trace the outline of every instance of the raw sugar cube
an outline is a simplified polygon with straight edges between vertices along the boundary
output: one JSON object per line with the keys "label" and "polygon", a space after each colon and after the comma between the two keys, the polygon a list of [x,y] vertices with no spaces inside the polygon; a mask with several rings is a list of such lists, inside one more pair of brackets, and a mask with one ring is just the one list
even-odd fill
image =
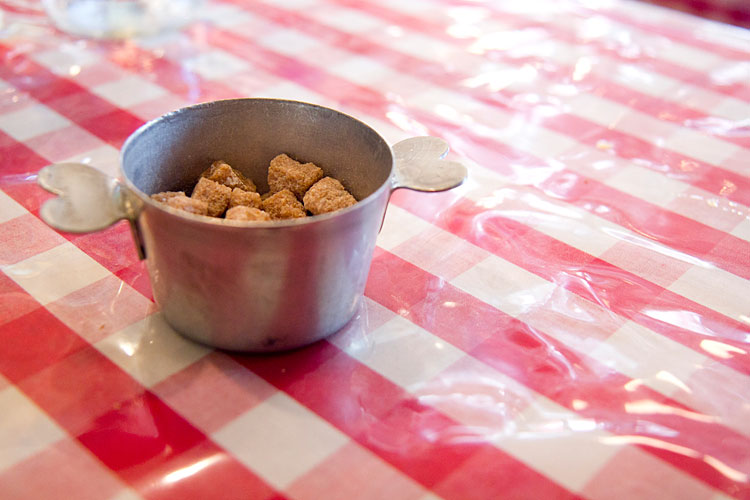
{"label": "raw sugar cube", "polygon": [[237,188],[247,191],[256,192],[256,187],[252,180],[246,177],[238,170],[233,168],[226,162],[220,160],[214,162],[211,167],[202,173],[201,176],[222,184],[232,189]]}
{"label": "raw sugar cube", "polygon": [[168,199],[175,197],[182,196],[186,196],[184,192],[182,191],[175,192],[171,191],[167,191],[165,192],[161,192],[150,195],[152,200],[162,203],[167,203]]}
{"label": "raw sugar cube", "polygon": [[204,201],[184,196],[176,196],[167,200],[167,205],[174,208],[198,215],[208,215],[208,204]]}
{"label": "raw sugar cube", "polygon": [[229,204],[232,189],[224,185],[218,183],[207,178],[200,178],[193,191],[191,197],[195,199],[201,200],[206,202],[208,206],[208,215],[214,217],[219,217],[225,212]]}
{"label": "raw sugar cube", "polygon": [[302,204],[290,190],[284,189],[274,194],[263,201],[263,209],[270,214],[273,219],[287,219],[305,217],[306,213]]}
{"label": "raw sugar cube", "polygon": [[227,210],[225,218],[229,220],[248,221],[270,221],[271,217],[268,213],[256,208],[240,205],[239,205]]}
{"label": "raw sugar cube", "polygon": [[332,212],[338,210],[348,207],[355,204],[356,200],[344,187],[338,180],[330,177],[325,177],[317,182],[308,190],[303,199],[304,203],[304,207],[314,215]]}
{"label": "raw sugar cube", "polygon": [[257,192],[247,191],[238,188],[234,188],[231,193],[229,203],[229,209],[239,206],[253,207],[259,209],[261,208],[261,197]]}
{"label": "raw sugar cube", "polygon": [[207,215],[208,209],[208,204],[204,201],[187,197],[184,192],[162,192],[151,195],[151,198],[172,208],[199,215]]}
{"label": "raw sugar cube", "polygon": [[301,163],[291,158],[285,154],[280,154],[271,160],[268,171],[268,182],[271,192],[274,193],[287,189],[291,191],[300,201],[307,189],[324,176],[322,169],[312,163]]}

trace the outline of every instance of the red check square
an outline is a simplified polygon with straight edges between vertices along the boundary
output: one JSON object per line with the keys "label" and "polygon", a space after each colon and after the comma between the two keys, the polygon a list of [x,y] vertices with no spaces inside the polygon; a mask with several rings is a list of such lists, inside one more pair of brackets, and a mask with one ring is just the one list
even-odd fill
{"label": "red check square", "polygon": [[19,500],[33,500],[47,498],[69,498],[84,499],[111,498],[125,487],[111,471],[104,466],[75,440],[63,439],[35,455],[0,473],[0,490],[5,498],[11,498]]}
{"label": "red check square", "polygon": [[47,309],[60,319],[80,336],[90,343],[94,343],[144,318],[156,310],[156,305],[139,293],[138,293],[115,276],[111,275],[67,295],[47,305]]}
{"label": "red check square", "polygon": [[152,391],[193,424],[208,434],[213,432],[275,393],[276,389],[222,353],[213,352],[153,387]]}
{"label": "red check square", "polygon": [[114,273],[139,262],[135,245],[131,234],[130,225],[127,221],[122,221],[106,229],[92,233],[74,236],[71,241],[79,248],[107,269]]}
{"label": "red check square", "polygon": [[80,442],[96,455],[98,459],[129,482],[133,483],[148,475],[154,468],[163,466],[183,453],[206,440],[205,436],[151,393],[145,391],[131,399],[122,402],[106,413],[99,416],[89,429],[77,436]]}
{"label": "red check square", "polygon": [[85,348],[87,344],[68,327],[44,308],[38,308],[27,314],[4,324],[0,328],[0,343],[3,347],[0,351],[0,372],[12,382],[17,383]]}
{"label": "red check square", "polygon": [[55,364],[51,365],[19,383],[19,388],[59,424],[71,434],[76,435],[100,427],[96,422],[98,417],[121,406],[123,402],[138,397],[144,390],[142,386],[93,347],[87,347]]}
{"label": "red check square", "polygon": [[14,264],[64,243],[65,239],[46,224],[35,216],[28,213],[0,224],[0,239],[3,243],[0,247],[0,266]]}
{"label": "red check square", "polygon": [[[349,443],[335,452],[321,463],[295,481],[287,490],[292,498],[305,499],[348,500],[352,499],[365,500],[397,499],[404,500],[417,500],[426,494],[424,488],[389,465],[370,452],[355,443]],[[337,488],[331,488],[331,484],[336,484]]]}
{"label": "red check square", "polygon": [[42,307],[34,298],[25,291],[14,281],[5,274],[0,271],[0,296],[3,298],[0,301],[0,327],[4,324],[21,317],[33,311],[38,308]]}
{"label": "red check square", "polygon": [[38,154],[44,157],[51,163],[62,162],[72,157],[96,148],[102,145],[101,141],[90,133],[74,125],[39,135],[30,139],[25,143],[29,146]]}

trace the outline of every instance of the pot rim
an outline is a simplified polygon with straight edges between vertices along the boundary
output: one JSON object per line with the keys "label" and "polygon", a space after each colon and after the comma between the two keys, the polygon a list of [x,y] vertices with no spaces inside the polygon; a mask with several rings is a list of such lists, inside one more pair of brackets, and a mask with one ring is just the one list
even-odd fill
{"label": "pot rim", "polygon": [[[343,216],[348,213],[363,209],[368,205],[372,203],[386,191],[390,194],[394,190],[393,183],[395,156],[390,144],[372,127],[355,117],[335,109],[312,103],[296,100],[264,97],[252,98],[247,97],[215,100],[186,106],[167,113],[146,122],[133,132],[125,141],[119,151],[119,168],[120,176],[128,190],[137,197],[144,204],[150,207],[187,220],[197,223],[229,228],[234,227],[244,228],[253,227],[268,229],[305,226],[318,223]],[[228,103],[241,101],[269,101],[283,103],[299,104],[310,107],[331,111],[344,116],[360,124],[374,133],[387,148],[391,157],[389,175],[380,187],[354,205],[329,213],[298,218],[266,221],[239,221],[194,214],[167,206],[152,200],[150,196],[135,186],[125,174],[123,168],[124,154],[130,144],[158,123],[169,120],[174,116],[204,107],[214,106],[218,103]]]}

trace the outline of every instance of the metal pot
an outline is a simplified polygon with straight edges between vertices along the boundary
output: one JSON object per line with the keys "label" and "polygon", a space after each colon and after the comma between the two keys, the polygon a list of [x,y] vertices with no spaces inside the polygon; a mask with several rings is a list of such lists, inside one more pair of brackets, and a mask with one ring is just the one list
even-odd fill
{"label": "metal pot", "polygon": [[[463,165],[441,159],[449,149],[443,140],[432,137],[418,137],[399,142],[391,148],[371,127],[341,112],[308,103],[270,99],[239,99],[211,102],[180,109],[145,124],[130,136],[121,150],[122,182],[83,164],[53,164],[39,171],[38,183],[59,196],[44,203],[40,215],[51,227],[70,232],[88,232],[102,229],[121,219],[129,219],[139,255],[146,260],[155,299],[169,325],[185,336],[213,347],[242,351],[275,351],[303,346],[334,333],[351,319],[363,294],[375,244],[391,193],[399,187],[431,192],[449,189],[461,183],[467,174]],[[190,214],[154,202],[148,195],[162,191],[189,190],[202,171],[215,160],[223,159],[256,182],[259,192],[267,191],[266,174],[270,159],[282,152],[320,166],[328,174],[340,180],[359,201],[354,206],[329,214],[293,220],[265,222],[234,222]]]}

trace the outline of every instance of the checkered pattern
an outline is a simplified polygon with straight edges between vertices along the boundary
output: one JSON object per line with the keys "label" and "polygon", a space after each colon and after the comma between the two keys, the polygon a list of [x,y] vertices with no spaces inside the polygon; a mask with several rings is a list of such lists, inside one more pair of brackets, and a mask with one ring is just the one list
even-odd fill
{"label": "checkered pattern", "polygon": [[[541,2],[476,3],[387,0],[214,0],[191,28],[155,39],[104,44],[73,38],[52,28],[40,11],[0,0],[7,35],[0,40],[0,406],[0,488],[3,498],[238,498],[271,499],[703,498],[750,498],[750,237],[749,34],[637,3]],[[86,236],[56,233],[37,218],[40,205],[51,196],[36,186],[35,172],[51,162],[82,161],[117,176],[118,149],[141,123],[185,104],[238,96],[272,96],[321,103],[360,117],[391,142],[426,133],[446,138],[470,174],[461,188],[430,195],[398,191],[391,198],[361,306],[354,320],[334,336],[306,348],[273,356],[250,356],[210,350],[182,338],[166,324],[153,300],[144,263],[138,260],[125,223]]]}

